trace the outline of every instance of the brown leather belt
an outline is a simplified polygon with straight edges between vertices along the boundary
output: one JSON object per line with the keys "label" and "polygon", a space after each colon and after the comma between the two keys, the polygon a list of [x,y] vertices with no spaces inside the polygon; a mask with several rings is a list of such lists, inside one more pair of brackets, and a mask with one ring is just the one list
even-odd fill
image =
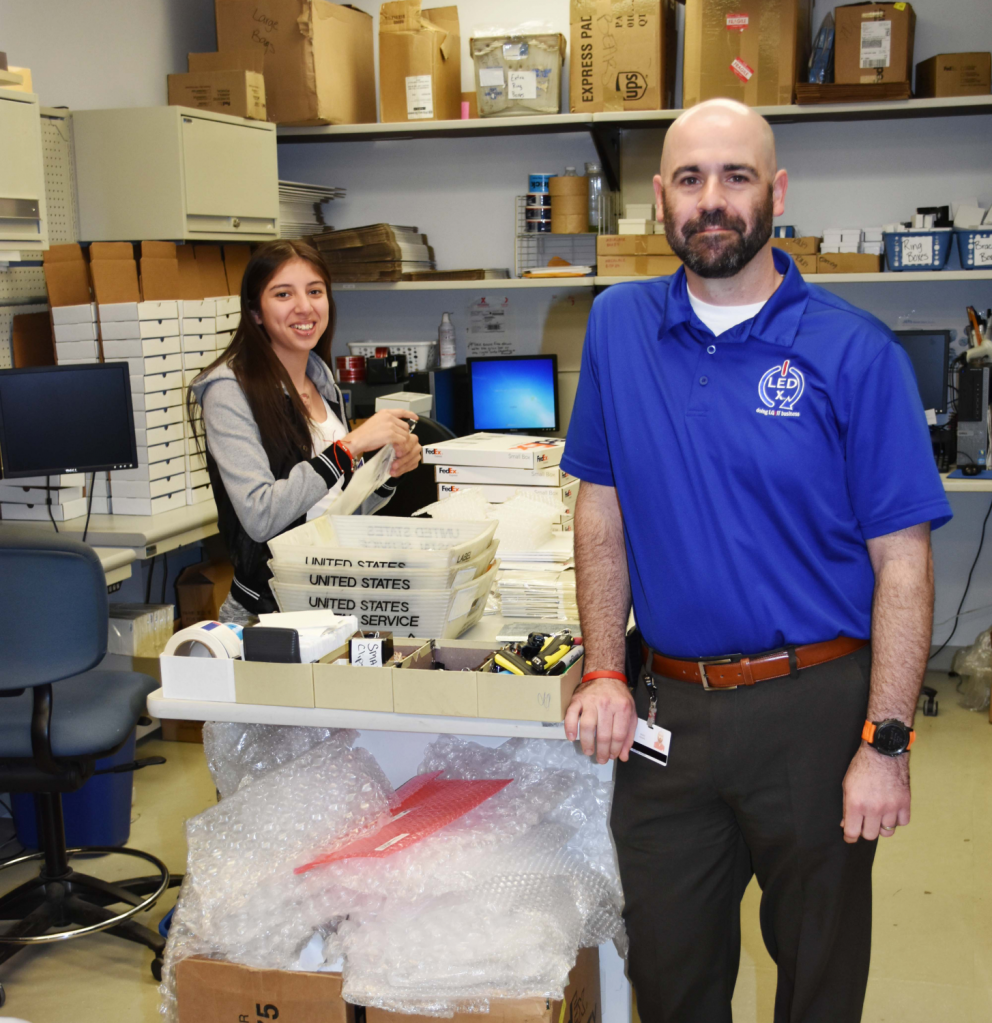
{"label": "brown leather belt", "polygon": [[[761,681],[788,676],[798,677],[799,670],[821,664],[850,654],[867,645],[868,640],[839,637],[834,640],[773,651],[753,657],[738,655],[703,659],[696,661],[667,657],[655,652],[650,663],[651,671],[657,675],[702,684],[705,689],[731,689],[741,686],[749,686]],[[642,643],[642,658],[646,665],[652,650]]]}

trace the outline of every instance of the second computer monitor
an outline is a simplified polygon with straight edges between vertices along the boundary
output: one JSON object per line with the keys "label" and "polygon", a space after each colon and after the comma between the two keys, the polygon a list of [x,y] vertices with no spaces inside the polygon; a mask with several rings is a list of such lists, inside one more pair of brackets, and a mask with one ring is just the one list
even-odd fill
{"label": "second computer monitor", "polygon": [[557,356],[553,355],[481,357],[468,358],[473,427],[477,431],[534,433],[555,432],[559,429],[559,409],[557,379]]}
{"label": "second computer monitor", "polygon": [[933,330],[902,330],[894,332],[899,343],[906,351],[911,361],[924,408],[939,413],[947,412],[948,370],[951,335],[949,331]]}

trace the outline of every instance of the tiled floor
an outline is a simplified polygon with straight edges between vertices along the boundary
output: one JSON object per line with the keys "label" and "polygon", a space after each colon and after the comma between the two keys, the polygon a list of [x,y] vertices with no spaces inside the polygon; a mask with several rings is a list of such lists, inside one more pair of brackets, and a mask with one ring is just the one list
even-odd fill
{"label": "tiled floor", "polygon": [[[876,860],[873,958],[864,1023],[988,1023],[992,1018],[992,729],[987,716],[959,709],[950,681],[938,674],[929,681],[940,689],[941,709],[938,718],[917,717],[918,742],[913,755],[913,824],[882,844]],[[157,988],[149,972],[150,952],[109,937],[96,937],[22,953],[0,970],[9,998],[2,1012],[35,1023],[157,1023]],[[152,741],[142,744],[141,755],[165,754],[169,765],[138,772],[131,845],[160,855],[174,871],[184,868],[183,821],[213,802],[214,794],[200,746]],[[776,971],[761,942],[757,918],[758,892],[752,885],[744,899],[744,953],[734,1006],[734,1023],[771,1023]],[[147,920],[153,927],[172,903],[172,893]]]}

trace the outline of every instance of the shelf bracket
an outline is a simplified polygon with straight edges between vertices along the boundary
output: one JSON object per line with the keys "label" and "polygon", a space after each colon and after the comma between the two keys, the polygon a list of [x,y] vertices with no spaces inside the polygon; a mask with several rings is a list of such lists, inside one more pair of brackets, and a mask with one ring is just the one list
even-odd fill
{"label": "shelf bracket", "polygon": [[590,133],[599,157],[608,190],[613,191],[621,191],[621,172],[620,168],[621,160],[621,128],[617,125],[595,122],[590,127]]}

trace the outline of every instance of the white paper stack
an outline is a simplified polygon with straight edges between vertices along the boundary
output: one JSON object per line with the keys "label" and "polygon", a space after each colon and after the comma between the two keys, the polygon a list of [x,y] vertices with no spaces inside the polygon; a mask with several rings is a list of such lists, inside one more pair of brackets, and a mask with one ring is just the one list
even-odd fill
{"label": "white paper stack", "polygon": [[98,312],[105,361],[128,361],[139,466],[132,470],[119,470],[112,473],[104,495],[100,487],[94,491],[94,502],[109,501],[109,511],[114,514],[152,515],[185,505],[185,472],[182,400],[182,363],[180,333],[180,302],[175,299],[98,305]]}
{"label": "white paper stack", "polygon": [[576,599],[575,574],[573,570],[554,571],[500,571],[496,586],[501,602],[502,615],[512,618],[527,618],[544,621],[575,622],[578,618],[578,609]]}
{"label": "white paper stack", "polygon": [[328,202],[345,197],[346,190],[341,187],[316,185],[280,180],[278,184],[279,194],[280,237],[290,239],[304,238],[334,228],[325,220],[323,205]]}
{"label": "white paper stack", "polygon": [[836,253],[859,253],[862,242],[862,230],[858,228],[829,228],[824,230],[820,251],[827,254]]}

